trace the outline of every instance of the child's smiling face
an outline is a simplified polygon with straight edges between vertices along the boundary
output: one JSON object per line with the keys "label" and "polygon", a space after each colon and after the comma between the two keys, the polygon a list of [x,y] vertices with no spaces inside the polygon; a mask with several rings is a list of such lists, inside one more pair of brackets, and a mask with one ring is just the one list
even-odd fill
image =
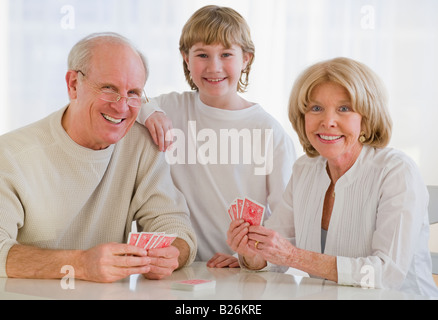
{"label": "child's smiling face", "polygon": [[193,81],[199,89],[201,100],[206,104],[210,106],[224,109],[231,108],[237,108],[236,103],[240,98],[237,93],[238,84],[241,77],[242,73],[246,68],[251,59],[252,55],[248,53],[244,53],[241,47],[237,45],[232,45],[229,49],[221,44],[206,45],[202,43],[197,43],[191,47],[188,55],[184,55],[184,59],[190,71]]}

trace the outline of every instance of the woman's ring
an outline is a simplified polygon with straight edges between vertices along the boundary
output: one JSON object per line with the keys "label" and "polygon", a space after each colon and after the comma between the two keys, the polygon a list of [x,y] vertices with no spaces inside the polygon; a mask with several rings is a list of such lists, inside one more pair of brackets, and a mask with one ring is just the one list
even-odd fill
{"label": "woman's ring", "polygon": [[255,244],[255,249],[258,249],[259,242],[258,240]]}

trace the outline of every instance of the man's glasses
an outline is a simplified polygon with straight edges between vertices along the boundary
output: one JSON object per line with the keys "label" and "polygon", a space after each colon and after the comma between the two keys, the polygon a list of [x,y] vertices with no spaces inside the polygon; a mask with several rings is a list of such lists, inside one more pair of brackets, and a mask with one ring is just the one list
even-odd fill
{"label": "man's glasses", "polygon": [[[123,96],[116,92],[110,89],[97,89],[96,86],[87,85],[98,94],[98,98],[106,102],[117,103],[124,98],[127,100],[127,105],[134,108],[139,108],[145,103],[149,102],[145,92],[143,91],[144,96],[139,96],[133,93],[133,96]],[[76,72],[81,74],[85,79],[86,75],[82,71],[78,70]]]}

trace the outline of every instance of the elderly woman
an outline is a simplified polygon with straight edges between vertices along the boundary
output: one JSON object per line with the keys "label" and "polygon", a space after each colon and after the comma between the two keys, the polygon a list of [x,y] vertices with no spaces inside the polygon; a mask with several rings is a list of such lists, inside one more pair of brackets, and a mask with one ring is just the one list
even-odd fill
{"label": "elderly woman", "polygon": [[242,267],[259,271],[271,264],[300,269],[314,276],[334,281],[341,285],[364,286],[378,288],[392,288],[427,296],[438,296],[431,272],[431,262],[428,246],[429,228],[427,208],[428,204],[428,193],[415,163],[403,153],[387,147],[391,137],[392,123],[389,115],[384,87],[376,74],[363,64],[343,57],[313,65],[301,75],[295,84],[290,97],[289,115],[306,153],[294,166],[292,178],[283,197],[283,202],[264,226],[251,226],[243,221],[236,221],[231,224],[228,233],[228,245],[239,254]]}

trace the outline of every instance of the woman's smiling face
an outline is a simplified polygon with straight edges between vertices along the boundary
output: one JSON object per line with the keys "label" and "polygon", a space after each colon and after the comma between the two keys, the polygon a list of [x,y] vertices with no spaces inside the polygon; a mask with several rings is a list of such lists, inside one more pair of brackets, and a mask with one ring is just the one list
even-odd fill
{"label": "woman's smiling face", "polygon": [[362,148],[359,138],[361,133],[362,116],[353,110],[351,99],[346,89],[340,85],[332,82],[325,82],[315,87],[312,92],[307,111],[305,115],[306,135],[312,145],[319,153],[323,157],[331,161],[342,163],[356,157]]}

